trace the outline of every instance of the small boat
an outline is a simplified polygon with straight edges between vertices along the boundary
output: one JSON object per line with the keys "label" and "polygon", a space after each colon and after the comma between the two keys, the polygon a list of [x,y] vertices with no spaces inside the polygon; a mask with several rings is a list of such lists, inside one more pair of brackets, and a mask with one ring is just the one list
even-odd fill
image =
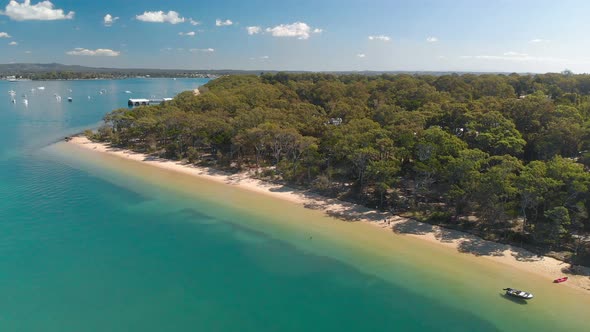
{"label": "small boat", "polygon": [[23,103],[25,106],[28,106],[28,101],[29,100],[25,99],[24,98]]}
{"label": "small boat", "polygon": [[132,94],[132,92],[128,90],[124,92],[127,94]]}
{"label": "small boat", "polygon": [[43,86],[41,86],[36,88],[39,90],[45,90],[45,87]]}
{"label": "small boat", "polygon": [[557,283],[562,283],[568,280],[568,277],[562,277],[557,279],[556,279],[552,282]]}
{"label": "small boat", "polygon": [[504,290],[506,291],[506,295],[519,298],[526,299],[531,299],[533,298],[533,294],[519,290],[510,288],[506,288],[502,290]]}
{"label": "small boat", "polygon": [[68,102],[72,102],[73,101],[72,97],[69,97],[67,98]]}

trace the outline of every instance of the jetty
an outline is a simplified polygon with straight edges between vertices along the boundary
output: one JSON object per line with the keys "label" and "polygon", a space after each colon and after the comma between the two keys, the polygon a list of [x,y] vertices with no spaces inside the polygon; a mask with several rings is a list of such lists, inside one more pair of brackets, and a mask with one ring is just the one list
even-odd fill
{"label": "jetty", "polygon": [[164,102],[173,100],[171,99],[173,98],[164,98],[148,99],[142,98],[134,99],[136,98],[132,98],[128,100],[128,106],[130,107],[145,106],[154,105],[158,105]]}

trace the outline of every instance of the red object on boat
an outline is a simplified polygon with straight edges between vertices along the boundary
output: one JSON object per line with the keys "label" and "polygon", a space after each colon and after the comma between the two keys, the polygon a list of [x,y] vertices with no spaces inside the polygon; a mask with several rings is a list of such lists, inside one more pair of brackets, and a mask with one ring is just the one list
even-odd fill
{"label": "red object on boat", "polygon": [[564,282],[568,280],[568,277],[564,277],[556,279],[552,282],[556,283],[560,283]]}

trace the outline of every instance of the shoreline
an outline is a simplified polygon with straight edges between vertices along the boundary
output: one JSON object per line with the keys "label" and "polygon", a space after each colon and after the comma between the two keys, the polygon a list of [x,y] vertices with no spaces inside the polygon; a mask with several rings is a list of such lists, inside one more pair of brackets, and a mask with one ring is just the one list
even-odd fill
{"label": "shoreline", "polygon": [[83,136],[73,136],[67,142],[89,150],[143,163],[156,167],[210,180],[221,184],[238,186],[243,189],[253,192],[292,202],[307,208],[322,211],[327,215],[341,220],[352,221],[359,221],[380,228],[385,232],[395,233],[400,236],[408,236],[419,240],[426,241],[455,250],[459,253],[475,256],[520,270],[524,272],[534,274],[546,279],[548,283],[557,278],[568,275],[569,279],[564,285],[588,294],[590,290],[590,268],[580,267],[584,272],[580,275],[561,272],[570,265],[551,257],[536,255],[524,249],[499,243],[484,240],[474,235],[459,231],[419,222],[408,218],[392,215],[388,212],[379,212],[365,207],[312,193],[254,179],[246,172],[235,174],[229,174],[214,169],[187,164],[182,162],[151,157],[145,154],[117,148],[112,148],[106,144],[91,141]]}

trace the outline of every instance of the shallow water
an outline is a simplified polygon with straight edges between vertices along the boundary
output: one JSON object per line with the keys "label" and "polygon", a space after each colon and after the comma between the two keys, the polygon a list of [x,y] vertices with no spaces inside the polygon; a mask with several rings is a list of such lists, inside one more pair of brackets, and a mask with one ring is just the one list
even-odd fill
{"label": "shallow water", "polygon": [[[507,331],[584,330],[589,297],[564,287],[558,288],[546,280],[423,241],[387,233],[365,224],[340,222],[294,204],[223,185],[88,151],[65,143],[51,144],[61,137],[97,123],[108,110],[125,105],[126,91],[167,94],[196,87],[202,80],[127,80],[123,81],[27,82],[18,85],[46,85],[45,98],[29,97],[29,106],[0,102],[0,198],[0,329],[8,331],[431,331]],[[537,297],[526,305],[502,297],[500,289],[509,285],[533,291]],[[74,103],[52,103],[53,92],[73,89]],[[110,88],[108,95],[96,95],[103,85]],[[0,90],[16,89],[2,82]],[[94,91],[91,102],[85,97]]]}

